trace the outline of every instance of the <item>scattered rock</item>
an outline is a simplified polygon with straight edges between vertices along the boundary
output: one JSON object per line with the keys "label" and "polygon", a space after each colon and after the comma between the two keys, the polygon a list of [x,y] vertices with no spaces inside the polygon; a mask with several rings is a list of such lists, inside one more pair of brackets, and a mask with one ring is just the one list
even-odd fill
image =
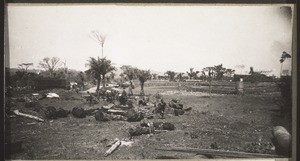
{"label": "scattered rock", "polygon": [[154,129],[157,130],[170,130],[171,131],[175,129],[175,128],[174,124],[167,122],[154,122],[153,125]]}
{"label": "scattered rock", "polygon": [[46,108],[45,112],[44,112],[47,119],[56,119],[57,117],[56,116],[56,112],[57,112],[55,107],[51,106],[50,106],[46,107]]}
{"label": "scattered rock", "polygon": [[62,109],[63,108],[59,108],[57,111],[56,108],[52,106],[48,106],[47,108],[46,106],[45,115],[47,119],[53,119],[67,117],[70,112],[70,111]]}
{"label": "scattered rock", "polygon": [[140,113],[137,112],[133,109],[129,109],[126,114],[127,120],[127,121],[132,122],[136,122],[140,121],[144,118],[143,114],[139,112]]}
{"label": "scattered rock", "polygon": [[139,106],[146,106],[148,104],[143,100],[139,100],[138,103]]}
{"label": "scattered rock", "polygon": [[152,127],[153,125],[154,130],[167,130],[171,131],[175,129],[175,128],[174,124],[167,122],[155,122],[151,123],[153,122],[147,123],[143,122],[139,125],[142,127]]}
{"label": "scattered rock", "polygon": [[176,109],[183,109],[183,104],[178,102],[179,101],[173,99],[168,103],[169,107]]}
{"label": "scattered rock", "polygon": [[182,109],[185,111],[189,111],[192,110],[192,107],[190,107],[186,109]]}
{"label": "scattered rock", "polygon": [[128,131],[131,137],[132,136],[136,136],[144,134],[150,134],[150,130],[151,132],[150,128],[146,127],[138,127],[134,128],[130,128]]}
{"label": "scattered rock", "polygon": [[70,111],[62,109],[63,108],[59,108],[56,113],[57,117],[60,118],[67,117],[70,112]]}
{"label": "scattered rock", "polygon": [[78,118],[82,118],[86,117],[86,116],[85,112],[83,108],[75,107],[72,109],[72,112],[73,116]]}
{"label": "scattered rock", "polygon": [[180,109],[174,109],[174,115],[177,116],[182,115],[186,112],[184,110]]}
{"label": "scattered rock", "polygon": [[134,128],[130,128],[128,131],[131,137],[132,136],[136,136],[140,135],[145,134],[155,133],[156,129],[158,131],[163,130],[170,131],[175,129],[175,126],[171,123],[165,122],[157,122],[151,123],[153,122],[147,123],[144,122],[140,124],[141,125]]}
{"label": "scattered rock", "polygon": [[110,121],[110,120],[109,116],[105,113],[99,110],[99,111],[96,112],[95,117],[96,120],[99,121],[103,122]]}

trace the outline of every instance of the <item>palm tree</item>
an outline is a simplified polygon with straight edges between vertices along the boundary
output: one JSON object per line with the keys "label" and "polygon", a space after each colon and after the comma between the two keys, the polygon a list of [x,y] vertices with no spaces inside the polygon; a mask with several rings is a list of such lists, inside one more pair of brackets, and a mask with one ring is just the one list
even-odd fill
{"label": "palm tree", "polygon": [[123,70],[123,74],[126,75],[130,82],[130,85],[133,86],[132,81],[132,80],[136,78],[137,71],[138,69],[133,67],[129,65],[124,65],[120,68]]}
{"label": "palm tree", "polygon": [[100,70],[101,75],[102,75],[103,86],[104,90],[106,86],[104,85],[106,84],[105,81],[106,80],[105,76],[106,74],[111,72],[117,69],[113,66],[113,65],[111,61],[112,60],[109,60],[104,57],[105,58],[100,59],[101,65],[101,69],[103,70]]}
{"label": "palm tree", "polygon": [[85,65],[90,67],[89,68],[86,72],[87,74],[92,76],[95,80],[96,78],[97,84],[97,90],[98,92],[101,80],[101,73],[100,75],[101,65],[100,59],[98,56],[98,59],[97,59],[90,57],[90,60],[88,60],[88,64]]}
{"label": "palm tree", "polygon": [[99,43],[100,47],[101,45],[102,53],[102,57],[100,58],[103,58],[103,50],[104,44],[106,40],[106,36],[99,33],[98,31],[94,30],[93,32],[92,30],[90,37],[98,43]]}
{"label": "palm tree", "polygon": [[226,68],[225,67],[224,69],[222,64],[218,65],[216,65],[214,66],[214,70],[216,74],[216,79],[218,80],[222,80],[223,78],[223,76],[225,72]]}
{"label": "palm tree", "polygon": [[154,74],[156,73],[152,74],[152,77],[150,77],[154,80],[156,80],[158,75],[159,74]]}
{"label": "palm tree", "polygon": [[198,71],[194,72],[194,70],[193,72],[194,68],[190,68],[190,72],[187,72],[188,75],[190,79],[194,78],[195,79],[196,78],[198,73],[200,72]]}
{"label": "palm tree", "polygon": [[144,92],[144,84],[151,76],[150,70],[138,70],[137,72],[137,76],[140,82],[141,88],[141,95],[142,95],[146,94]]}
{"label": "palm tree", "polygon": [[184,73],[178,73],[176,77],[178,79],[180,80],[178,81],[182,81]]}
{"label": "palm tree", "polygon": [[291,58],[291,55],[284,51],[283,52],[283,53],[280,60],[281,65],[280,74],[281,76],[282,74],[282,69],[283,63],[287,58]]}
{"label": "palm tree", "polygon": [[97,80],[97,89],[96,89],[98,92],[101,80],[102,79],[103,88],[105,89],[105,75],[110,72],[114,71],[116,69],[111,62],[112,61],[105,58],[105,57],[100,59],[98,56],[98,59],[97,59],[90,57],[90,60],[87,61],[90,62],[86,65],[90,67],[91,68],[87,71]]}
{"label": "palm tree", "polygon": [[208,75],[209,89],[209,94],[211,98],[211,86],[212,78],[214,74],[215,67],[206,67],[202,69],[204,70],[202,71],[208,71]]}
{"label": "palm tree", "polygon": [[235,72],[235,70],[229,68],[225,70],[225,72],[230,78]]}
{"label": "palm tree", "polygon": [[254,73],[253,67],[250,67],[250,71],[249,74],[251,75],[255,74]]}
{"label": "palm tree", "polygon": [[175,77],[176,73],[173,71],[166,71],[165,74],[168,75],[169,79],[169,81],[173,81]]}

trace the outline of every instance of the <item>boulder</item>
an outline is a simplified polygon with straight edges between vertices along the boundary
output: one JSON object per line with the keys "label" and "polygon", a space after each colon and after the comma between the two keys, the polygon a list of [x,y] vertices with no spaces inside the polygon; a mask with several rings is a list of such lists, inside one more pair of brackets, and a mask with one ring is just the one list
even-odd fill
{"label": "boulder", "polygon": [[273,128],[272,134],[274,138],[272,139],[273,143],[275,146],[276,151],[278,154],[285,155],[289,156],[291,152],[291,137],[290,133],[283,127],[281,126],[277,126]]}
{"label": "boulder", "polygon": [[167,122],[159,122],[147,123],[143,122],[139,125],[142,127],[153,127],[155,131],[156,130],[167,130],[171,131],[176,129],[175,128],[174,124]]}
{"label": "boulder", "polygon": [[109,115],[99,110],[99,112],[98,110],[95,114],[95,118],[98,122],[99,121],[103,122],[110,121],[110,119]]}
{"label": "boulder", "polygon": [[142,113],[139,113],[137,112],[133,109],[129,109],[126,114],[127,120],[127,121],[132,122],[136,122],[141,121],[144,117]]}
{"label": "boulder", "polygon": [[169,107],[176,109],[183,109],[183,104],[178,102],[176,99],[176,101],[172,100],[168,103]]}
{"label": "boulder", "polygon": [[78,107],[74,107],[72,110],[72,112],[73,116],[78,118],[82,118],[86,117],[86,114],[83,108]]}
{"label": "boulder", "polygon": [[46,108],[45,112],[44,112],[47,119],[56,119],[57,118],[56,113],[57,112],[55,107],[51,106],[50,106],[46,107]]}
{"label": "boulder", "polygon": [[70,111],[62,109],[63,108],[59,108],[56,113],[56,116],[59,118],[67,117],[70,112]]}
{"label": "boulder", "polygon": [[186,112],[185,111],[181,109],[174,109],[174,114],[175,116],[182,115]]}
{"label": "boulder", "polygon": [[136,136],[144,134],[150,134],[151,131],[150,128],[146,127],[141,127],[137,126],[139,127],[132,128],[131,127],[128,131],[131,137],[132,136]]}
{"label": "boulder", "polygon": [[148,104],[143,100],[139,100],[138,103],[139,106],[146,106]]}
{"label": "boulder", "polygon": [[167,122],[154,122],[153,125],[154,129],[157,130],[167,130],[171,131],[175,129],[175,128],[174,124]]}

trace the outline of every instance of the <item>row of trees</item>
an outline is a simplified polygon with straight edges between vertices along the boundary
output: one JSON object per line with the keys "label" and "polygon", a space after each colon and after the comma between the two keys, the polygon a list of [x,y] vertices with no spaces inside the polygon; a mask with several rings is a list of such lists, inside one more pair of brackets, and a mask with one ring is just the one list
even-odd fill
{"label": "row of trees", "polygon": [[124,65],[120,68],[124,71],[120,74],[122,75],[129,80],[130,84],[130,86],[133,86],[132,80],[137,79],[139,80],[141,88],[141,95],[144,95],[144,83],[148,80],[153,76],[150,71],[151,70],[142,70],[135,67],[133,67],[129,65]]}
{"label": "row of trees", "polygon": [[[206,67],[202,69],[200,77],[199,75],[200,71],[195,71],[194,68],[190,68],[189,71],[186,72],[188,76],[188,79],[199,79],[206,80],[210,79],[221,80],[224,78],[224,75],[230,77],[234,74],[235,70],[231,69],[227,68],[229,69],[224,68],[222,64],[213,66],[210,67]],[[175,79],[181,81],[185,78],[187,78],[183,75],[186,73],[177,73],[169,70],[165,72],[165,75],[167,75],[170,81],[175,81]]]}
{"label": "row of trees", "polygon": [[[96,59],[91,57],[88,61],[87,65],[89,68],[86,72],[87,74],[91,76],[96,80],[97,84],[97,89],[95,90],[99,90],[100,86],[100,82],[102,82],[102,86],[105,90],[106,81],[106,77],[110,72],[110,76],[113,80],[115,74],[111,71],[117,70],[116,69],[110,60],[104,57],[105,58],[99,58],[99,57]],[[144,83],[151,78],[151,74],[150,70],[142,70],[135,67],[133,67],[129,65],[124,65],[120,68],[124,71],[121,74],[121,76],[126,77],[129,81],[131,86],[133,86],[132,80],[137,79],[139,80],[141,88],[141,94],[144,95]]]}

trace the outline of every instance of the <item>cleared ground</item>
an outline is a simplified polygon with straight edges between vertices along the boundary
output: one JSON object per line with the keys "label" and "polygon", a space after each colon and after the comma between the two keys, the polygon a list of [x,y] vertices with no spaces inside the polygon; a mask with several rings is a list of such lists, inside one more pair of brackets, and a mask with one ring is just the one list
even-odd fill
{"label": "cleared ground", "polygon": [[[108,122],[97,122],[93,116],[88,116],[82,119],[73,117],[71,113],[67,118],[62,118],[29,125],[28,124],[36,121],[30,119],[24,118],[18,116],[10,118],[10,133],[12,142],[22,140],[24,152],[12,155],[11,159],[105,159],[109,160],[118,159],[154,159],[160,156],[170,156],[178,158],[194,158],[205,157],[190,153],[169,152],[154,150],[158,148],[185,147],[211,149],[213,144],[217,145],[217,149],[224,150],[275,154],[271,141],[271,131],[273,126],[284,126],[290,133],[291,129],[291,117],[287,116],[280,116],[280,108],[276,101],[281,98],[279,93],[265,94],[247,94],[243,96],[220,94],[213,94],[211,99],[207,93],[193,92],[186,92],[177,86],[168,84],[163,85],[147,84],[145,88],[145,93],[153,95],[158,91],[160,91],[166,102],[176,98],[181,100],[185,108],[192,107],[192,110],[180,116],[174,116],[173,111],[168,107],[166,110],[166,115],[165,119],[160,119],[158,115],[153,119],[144,121],[157,121],[170,122],[174,124],[176,128],[174,131],[170,131],[157,134],[136,136],[132,138],[133,144],[131,147],[124,146],[120,147],[108,157],[104,157],[104,153],[108,149],[107,144],[117,138],[122,139],[129,138],[128,130],[129,128],[140,124],[140,122],[112,121]],[[78,93],[61,90],[53,90],[62,97],[60,100],[50,99],[44,99],[39,102],[42,107],[49,106],[70,110],[77,105],[86,109],[101,107],[106,102],[101,102],[90,107]],[[11,110],[19,109],[26,113],[44,118],[43,112],[38,110],[24,107],[24,102],[14,102]],[[140,89],[137,83],[133,93],[139,93]],[[16,97],[23,96],[25,94],[18,95],[16,91],[12,99]],[[151,96],[150,101],[154,102],[155,99]]]}

